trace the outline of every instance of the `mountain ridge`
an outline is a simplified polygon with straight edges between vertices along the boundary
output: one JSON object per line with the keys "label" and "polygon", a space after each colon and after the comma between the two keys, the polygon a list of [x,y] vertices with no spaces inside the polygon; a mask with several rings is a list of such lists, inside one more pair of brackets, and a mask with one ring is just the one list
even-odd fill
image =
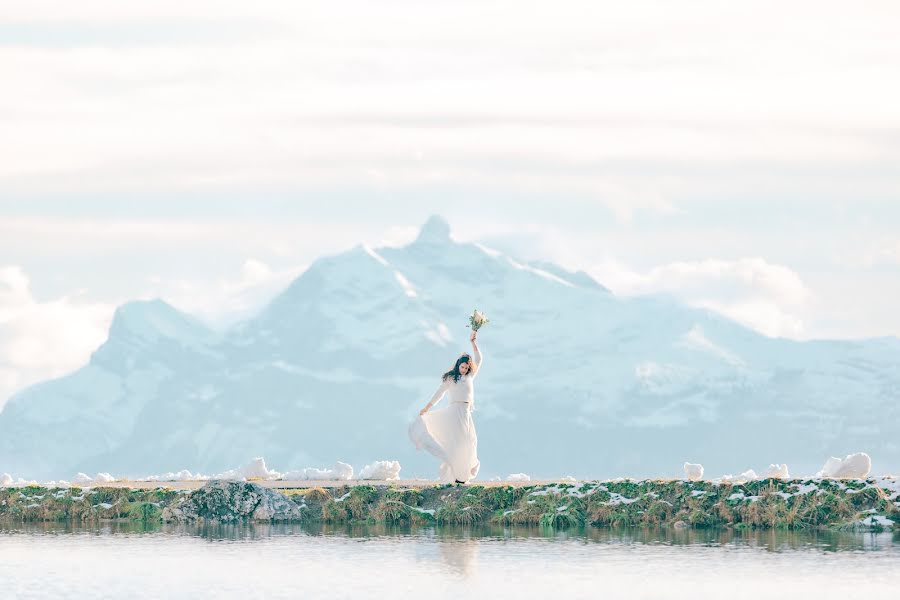
{"label": "mountain ridge", "polygon": [[584,272],[573,273],[549,262],[525,262],[476,244],[454,241],[447,221],[435,215],[427,220],[414,242],[402,247],[372,248],[364,244],[316,260],[255,315],[219,333],[161,300],[127,303],[117,310],[108,338],[84,367],[65,377],[37,384],[13,396],[0,414],[0,468],[32,477],[66,477],[77,471],[108,471],[130,476],[185,468],[215,473],[259,455],[286,469],[396,457],[414,474],[431,477],[437,469],[430,457],[414,453],[404,428],[437,385],[439,376],[468,345],[465,317],[476,306],[493,319],[480,338],[487,363],[475,398],[484,476],[521,472],[550,476],[677,475],[683,460],[704,462],[708,472],[739,472],[777,462],[814,473],[827,456],[866,450],[880,468],[900,467],[900,447],[892,441],[900,418],[895,399],[900,386],[900,340],[797,341],[766,337],[713,311],[690,307],[666,296],[619,298]]}

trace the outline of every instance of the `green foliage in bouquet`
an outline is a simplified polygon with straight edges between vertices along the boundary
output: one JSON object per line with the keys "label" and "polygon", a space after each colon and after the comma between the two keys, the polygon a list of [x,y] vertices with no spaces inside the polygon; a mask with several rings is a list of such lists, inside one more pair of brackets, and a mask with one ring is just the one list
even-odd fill
{"label": "green foliage in bouquet", "polygon": [[481,312],[476,309],[473,313],[469,318],[469,327],[473,329],[473,331],[477,331],[486,324],[490,322],[488,318]]}

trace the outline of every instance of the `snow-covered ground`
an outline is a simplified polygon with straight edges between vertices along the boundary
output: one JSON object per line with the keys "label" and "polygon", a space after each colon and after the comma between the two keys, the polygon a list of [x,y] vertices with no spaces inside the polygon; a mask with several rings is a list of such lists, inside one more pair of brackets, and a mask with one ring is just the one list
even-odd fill
{"label": "snow-covered ground", "polygon": [[[69,482],[64,480],[40,482],[35,480],[15,479],[7,473],[0,475],[0,487],[20,487],[28,485],[42,485],[46,487],[99,486],[108,483],[124,481],[145,482],[169,482],[204,481],[215,479],[275,481],[279,480],[294,481],[314,480],[319,481],[348,481],[353,479],[354,470],[351,465],[339,461],[331,468],[318,468],[312,467],[281,472],[267,467],[265,458],[257,457],[242,465],[217,474],[207,475],[186,470],[150,475],[138,478],[116,477],[104,472],[98,473],[93,477],[79,471]],[[398,480],[401,468],[399,461],[375,461],[362,467],[358,479],[369,480]]]}
{"label": "snow-covered ground", "polygon": [[[7,473],[0,474],[0,487],[20,487],[28,485],[42,485],[46,487],[95,486],[118,481],[167,482],[194,481],[204,481],[214,479],[277,481],[353,481],[355,471],[352,465],[337,460],[332,468],[309,467],[281,472],[268,467],[264,457],[257,457],[242,465],[219,473],[208,475],[184,470],[144,476],[139,478],[116,477],[106,472],[97,473],[94,477],[79,472],[68,481],[64,480],[39,482],[33,479],[15,478]],[[854,453],[842,459],[832,457],[828,459],[822,469],[814,475],[797,479],[867,479],[872,459],[865,453]],[[357,480],[375,480],[394,481],[400,479],[401,466],[399,461],[378,460],[365,465],[358,472]],[[791,479],[787,464],[770,464],[762,477],[751,468],[736,476],[728,474],[710,480],[721,483],[739,484],[764,478]],[[704,468],[702,464],[685,462],[683,468],[685,481],[703,481]],[[884,476],[880,478],[895,497],[900,495],[900,490],[892,476]],[[524,473],[512,473],[504,479],[508,482],[519,483],[532,481],[532,477]],[[571,475],[556,479],[562,482],[574,482],[579,481]],[[502,481],[498,476],[490,481]],[[623,481],[621,477],[610,481]]]}

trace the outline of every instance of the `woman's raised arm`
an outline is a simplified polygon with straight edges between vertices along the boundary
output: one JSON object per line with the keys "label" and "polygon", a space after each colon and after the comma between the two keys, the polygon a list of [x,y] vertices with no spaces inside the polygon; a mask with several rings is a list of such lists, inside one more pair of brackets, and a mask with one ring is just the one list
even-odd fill
{"label": "woman's raised arm", "polygon": [[473,372],[471,377],[474,378],[480,371],[483,360],[483,357],[477,345],[477,332],[473,331],[470,337],[470,340],[472,344],[473,352],[472,357],[474,361],[476,366]]}

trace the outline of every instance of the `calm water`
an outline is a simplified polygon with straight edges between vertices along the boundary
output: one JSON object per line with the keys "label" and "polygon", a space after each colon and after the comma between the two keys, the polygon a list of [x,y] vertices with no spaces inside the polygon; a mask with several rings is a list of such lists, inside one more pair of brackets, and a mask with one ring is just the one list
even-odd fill
{"label": "calm water", "polygon": [[450,528],[397,529],[378,527],[238,526],[190,528],[111,526],[82,530],[53,525],[0,530],[0,597],[165,598],[239,597],[244,598],[405,598],[412,593],[427,598],[690,598],[814,599],[897,598],[900,593],[900,534],[821,534],[778,532],[746,533],[637,530],[591,530],[563,533],[517,528],[470,529]]}

